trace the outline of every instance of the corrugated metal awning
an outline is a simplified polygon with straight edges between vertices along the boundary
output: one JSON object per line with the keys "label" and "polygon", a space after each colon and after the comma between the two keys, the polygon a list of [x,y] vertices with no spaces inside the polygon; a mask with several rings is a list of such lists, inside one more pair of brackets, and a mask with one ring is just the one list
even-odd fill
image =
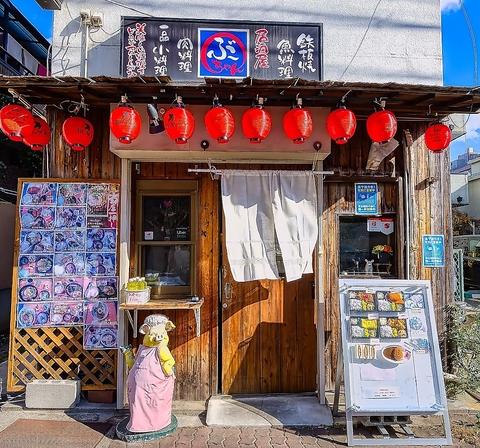
{"label": "corrugated metal awning", "polygon": [[266,97],[270,106],[292,104],[297,94],[302,97],[305,105],[313,107],[335,107],[341,98],[346,96],[348,104],[358,115],[372,113],[374,99],[386,99],[387,107],[399,115],[411,117],[433,117],[437,114],[441,116],[454,113],[476,113],[480,108],[480,88],[450,87],[412,84],[347,82],[333,81],[308,81],[300,79],[280,80],[263,80],[247,78],[242,80],[207,79],[194,83],[176,82],[167,77],[152,77],[118,78],[102,76],[90,78],[70,77],[14,77],[0,76],[0,88],[12,89],[21,94],[32,104],[58,104],[64,100],[79,101],[81,93],[89,105],[104,105],[119,101],[121,95],[126,93],[132,103],[149,103],[153,96],[157,96],[160,103],[170,103],[176,94],[182,95],[186,104],[210,104],[214,95],[218,95],[224,104],[241,105],[249,105],[257,95]]}

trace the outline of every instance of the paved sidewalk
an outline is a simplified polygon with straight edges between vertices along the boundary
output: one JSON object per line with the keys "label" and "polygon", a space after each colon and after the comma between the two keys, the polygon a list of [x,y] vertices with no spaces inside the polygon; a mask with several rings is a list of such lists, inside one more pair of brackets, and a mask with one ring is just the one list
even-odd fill
{"label": "paved sidewalk", "polygon": [[[312,428],[293,428],[250,427],[230,428],[198,426],[184,426],[179,428],[176,433],[164,439],[147,443],[128,444],[115,438],[115,424],[124,417],[117,414],[96,412],[69,415],[56,411],[4,411],[0,412],[0,448],[203,448],[244,448],[248,447],[263,448],[285,447],[290,448],[325,447],[346,447],[345,427],[341,426],[326,429]],[[480,447],[480,428],[475,413],[460,413],[458,411],[451,414],[455,448]],[[415,424],[415,433],[420,436],[439,437],[441,427],[434,421],[417,417]],[[180,422],[193,422],[190,418],[179,417]],[[361,433],[368,437],[372,435],[365,428]]]}

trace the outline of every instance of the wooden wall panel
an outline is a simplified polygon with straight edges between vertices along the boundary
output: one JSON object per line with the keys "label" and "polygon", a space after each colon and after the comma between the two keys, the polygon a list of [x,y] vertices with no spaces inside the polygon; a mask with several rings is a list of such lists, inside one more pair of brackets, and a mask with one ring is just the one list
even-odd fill
{"label": "wooden wall panel", "polygon": [[48,155],[49,177],[89,179],[99,179],[118,180],[120,177],[120,170],[121,162],[119,158],[109,151],[109,126],[108,122],[109,118],[109,108],[105,107],[94,107],[88,114],[88,118],[92,123],[95,129],[93,142],[89,149],[81,152],[77,152],[70,149],[63,139],[62,134],[62,125],[64,121],[69,115],[64,111],[52,108],[49,111],[49,122],[52,127],[52,143],[48,149]]}

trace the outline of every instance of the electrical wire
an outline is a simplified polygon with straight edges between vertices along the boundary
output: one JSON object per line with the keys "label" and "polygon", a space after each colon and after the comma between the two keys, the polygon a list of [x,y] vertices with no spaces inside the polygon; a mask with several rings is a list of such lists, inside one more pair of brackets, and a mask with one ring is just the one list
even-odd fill
{"label": "electrical wire", "polygon": [[145,12],[132,7],[116,1],[112,0],[102,0],[108,3],[116,5],[135,12],[142,14],[149,17],[155,17],[154,15]]}
{"label": "electrical wire", "polygon": [[371,26],[373,19],[380,4],[382,0],[378,0],[376,5],[372,13],[367,26],[363,35],[358,45],[356,50],[353,55],[351,59],[345,68],[339,79],[341,80],[348,70],[358,54]]}

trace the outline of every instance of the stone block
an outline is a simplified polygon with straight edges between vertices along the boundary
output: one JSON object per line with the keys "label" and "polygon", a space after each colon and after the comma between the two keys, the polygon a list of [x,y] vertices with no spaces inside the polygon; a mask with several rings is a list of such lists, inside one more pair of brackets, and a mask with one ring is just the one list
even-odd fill
{"label": "stone block", "polygon": [[45,409],[67,409],[75,407],[78,403],[80,399],[80,380],[34,380],[26,385],[25,404],[26,408]]}

